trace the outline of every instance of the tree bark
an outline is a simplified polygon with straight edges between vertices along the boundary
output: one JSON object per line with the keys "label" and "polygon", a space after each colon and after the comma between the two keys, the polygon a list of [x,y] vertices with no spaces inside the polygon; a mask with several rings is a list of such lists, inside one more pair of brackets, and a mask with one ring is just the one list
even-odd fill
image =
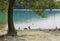
{"label": "tree bark", "polygon": [[7,35],[12,36],[18,35],[17,34],[17,33],[14,27],[13,18],[13,8],[15,1],[16,0],[10,0],[9,3],[8,14],[8,31]]}

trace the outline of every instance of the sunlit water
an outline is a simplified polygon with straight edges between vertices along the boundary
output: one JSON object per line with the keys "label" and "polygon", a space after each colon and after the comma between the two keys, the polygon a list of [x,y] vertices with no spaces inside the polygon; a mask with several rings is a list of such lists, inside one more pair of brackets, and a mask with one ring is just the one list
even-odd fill
{"label": "sunlit water", "polygon": [[[47,16],[46,18],[43,18],[35,13],[36,12],[33,12],[30,10],[23,9],[25,10],[19,9],[14,9],[14,17],[13,15],[14,20],[13,18],[15,27],[16,28],[18,29],[20,26],[21,29],[26,28],[29,26],[33,29],[34,27],[34,29],[37,28],[55,28],[57,26],[59,29],[60,27],[60,10],[56,10],[50,11],[48,10],[45,12]],[[1,14],[0,17],[1,18],[4,20],[7,21],[7,18],[6,20],[7,17],[6,18],[7,15],[8,14],[3,15],[5,14]],[[4,16],[4,19],[3,18]],[[1,19],[0,20],[1,22]]]}

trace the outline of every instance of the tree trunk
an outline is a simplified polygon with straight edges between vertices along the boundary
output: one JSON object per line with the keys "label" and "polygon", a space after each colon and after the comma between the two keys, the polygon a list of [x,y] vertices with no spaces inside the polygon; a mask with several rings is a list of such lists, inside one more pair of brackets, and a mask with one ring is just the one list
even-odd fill
{"label": "tree trunk", "polygon": [[9,3],[8,14],[8,31],[7,35],[12,36],[18,35],[17,34],[17,33],[14,27],[13,18],[13,8],[15,1],[16,0],[10,0]]}

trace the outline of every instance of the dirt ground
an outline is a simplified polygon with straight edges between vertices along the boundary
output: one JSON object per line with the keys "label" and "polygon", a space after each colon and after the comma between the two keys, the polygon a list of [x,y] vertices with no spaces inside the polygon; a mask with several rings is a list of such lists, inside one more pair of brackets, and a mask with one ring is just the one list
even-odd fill
{"label": "dirt ground", "polygon": [[0,40],[0,41],[60,41],[60,33],[56,33],[55,31],[55,34],[51,33],[52,32],[48,33],[50,32],[38,31],[31,31],[26,30],[22,31],[18,31],[17,35],[19,36],[13,36],[15,37],[11,36],[7,36],[3,37],[3,40],[2,39],[1,37]]}

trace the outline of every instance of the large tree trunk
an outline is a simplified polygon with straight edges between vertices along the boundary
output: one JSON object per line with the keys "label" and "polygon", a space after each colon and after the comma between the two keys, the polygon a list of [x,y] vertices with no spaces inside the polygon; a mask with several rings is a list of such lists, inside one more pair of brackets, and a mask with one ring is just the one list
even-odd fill
{"label": "large tree trunk", "polygon": [[13,8],[15,1],[16,0],[10,0],[9,3],[8,14],[8,31],[7,35],[12,36],[18,35],[17,34],[17,33],[14,27],[13,18]]}

